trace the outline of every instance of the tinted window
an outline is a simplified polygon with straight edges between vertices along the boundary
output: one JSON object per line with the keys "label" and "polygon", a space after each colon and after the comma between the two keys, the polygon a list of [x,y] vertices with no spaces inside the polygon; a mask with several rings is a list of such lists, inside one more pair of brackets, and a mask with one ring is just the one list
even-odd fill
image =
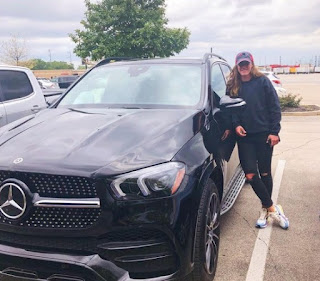
{"label": "tinted window", "polygon": [[213,65],[211,71],[211,87],[214,92],[220,97],[221,97],[226,94],[226,85],[224,77],[219,66],[219,65],[215,64],[217,65]]}
{"label": "tinted window", "polygon": [[72,88],[60,103],[61,106],[78,105],[98,105],[118,107],[134,107],[135,105],[139,107],[150,107],[187,106],[194,107],[200,102],[201,92],[201,77],[202,69],[200,65],[184,65],[162,64],[141,64],[131,65],[112,66],[110,65],[96,68],[91,71],[80,81]]}
{"label": "tinted window", "polygon": [[33,92],[33,89],[27,76],[24,72],[17,71],[3,70],[4,71],[0,71],[0,86],[4,101],[12,100],[21,98],[25,97],[29,95]]}
{"label": "tinted window", "polygon": [[222,64],[220,65],[224,76],[226,79],[226,81],[228,81],[231,70],[230,69],[227,65]]}

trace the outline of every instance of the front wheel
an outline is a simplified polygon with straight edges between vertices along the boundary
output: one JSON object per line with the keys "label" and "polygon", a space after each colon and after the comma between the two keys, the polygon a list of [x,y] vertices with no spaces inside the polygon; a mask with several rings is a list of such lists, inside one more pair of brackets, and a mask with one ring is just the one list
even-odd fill
{"label": "front wheel", "polygon": [[211,179],[209,179],[203,190],[198,211],[195,238],[195,251],[194,270],[191,277],[193,281],[212,281],[215,275],[217,266],[220,235],[220,201],[217,188]]}

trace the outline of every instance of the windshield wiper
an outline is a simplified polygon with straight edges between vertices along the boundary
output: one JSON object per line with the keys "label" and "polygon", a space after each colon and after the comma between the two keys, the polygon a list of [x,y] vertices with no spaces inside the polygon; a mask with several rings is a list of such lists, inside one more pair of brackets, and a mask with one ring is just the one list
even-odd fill
{"label": "windshield wiper", "polygon": [[71,111],[77,112],[81,113],[90,114],[96,114],[94,113],[88,112],[76,109],[72,108],[67,108]]}
{"label": "windshield wiper", "polygon": [[145,109],[147,108],[137,107],[122,107],[120,108],[129,109]]}

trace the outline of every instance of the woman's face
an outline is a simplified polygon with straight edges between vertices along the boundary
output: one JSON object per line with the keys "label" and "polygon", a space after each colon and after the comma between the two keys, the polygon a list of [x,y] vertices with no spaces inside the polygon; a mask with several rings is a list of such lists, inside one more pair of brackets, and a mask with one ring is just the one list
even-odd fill
{"label": "woman's face", "polygon": [[239,72],[241,76],[247,76],[251,75],[251,70],[253,66],[251,62],[245,61],[240,62],[237,66],[238,72]]}

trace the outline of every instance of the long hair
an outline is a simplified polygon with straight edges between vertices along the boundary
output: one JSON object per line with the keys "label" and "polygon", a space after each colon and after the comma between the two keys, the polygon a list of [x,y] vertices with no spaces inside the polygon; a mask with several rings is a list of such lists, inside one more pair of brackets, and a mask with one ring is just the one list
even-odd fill
{"label": "long hair", "polygon": [[[232,70],[229,76],[227,83],[227,91],[231,97],[237,97],[239,93],[241,86],[241,76],[237,68],[237,65],[235,65]],[[251,73],[252,77],[255,78],[259,77],[264,76],[264,74],[260,72],[256,66],[252,63],[253,66],[250,73]]]}

